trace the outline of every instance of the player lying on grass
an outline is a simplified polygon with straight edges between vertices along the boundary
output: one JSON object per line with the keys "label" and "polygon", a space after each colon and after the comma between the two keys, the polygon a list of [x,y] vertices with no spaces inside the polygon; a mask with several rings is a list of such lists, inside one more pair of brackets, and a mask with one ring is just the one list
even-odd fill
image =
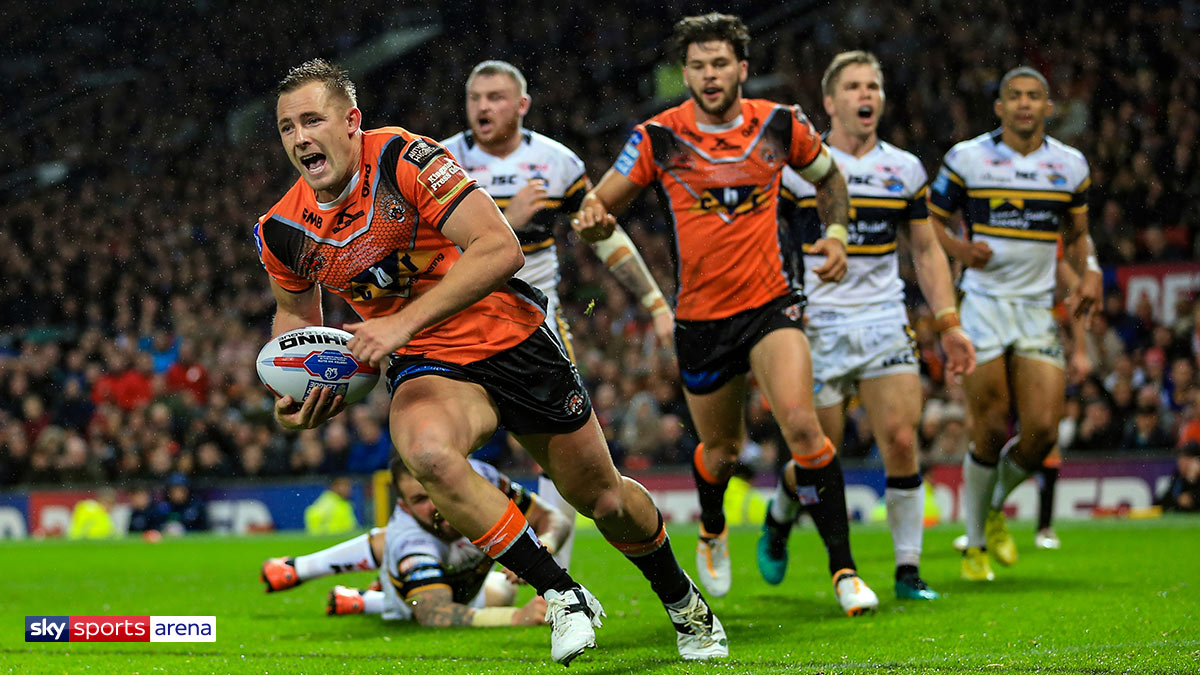
{"label": "player lying on grass", "polygon": [[[263,563],[261,576],[268,592],[288,589],[308,580],[337,573],[379,569],[379,589],[358,590],[339,585],[330,591],[327,614],[380,613],[385,620],[414,620],[425,626],[476,626],[537,625],[546,623],[546,602],[537,595],[521,609],[512,605],[517,591],[511,573],[492,572],[493,560],[441,517],[426,491],[404,465],[395,455],[390,466],[398,501],[387,526],[310,555],[269,559]],[[512,499],[548,550],[554,551],[569,530],[569,521],[559,512],[484,462],[469,460],[473,470]]]}

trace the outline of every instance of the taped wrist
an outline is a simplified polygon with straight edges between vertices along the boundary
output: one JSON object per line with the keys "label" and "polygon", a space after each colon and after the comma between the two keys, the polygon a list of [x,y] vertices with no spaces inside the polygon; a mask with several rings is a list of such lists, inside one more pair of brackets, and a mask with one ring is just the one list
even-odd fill
{"label": "taped wrist", "polygon": [[514,607],[485,607],[475,610],[470,621],[471,627],[493,627],[512,626],[518,609]]}

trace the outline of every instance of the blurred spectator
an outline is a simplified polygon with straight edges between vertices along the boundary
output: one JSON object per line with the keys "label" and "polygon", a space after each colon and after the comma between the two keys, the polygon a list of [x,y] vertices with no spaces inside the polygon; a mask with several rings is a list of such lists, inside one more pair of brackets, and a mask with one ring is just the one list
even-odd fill
{"label": "blurred spectator", "polygon": [[105,487],[98,490],[94,499],[90,498],[81,500],[76,503],[72,511],[71,519],[67,537],[72,540],[87,539],[104,539],[113,537],[118,534],[112,520],[110,513],[115,503],[115,493],[113,489]]}
{"label": "blurred spectator", "polygon": [[186,532],[208,531],[209,527],[207,508],[207,504],[193,493],[187,478],[181,472],[171,475],[166,482],[166,492],[167,496],[163,527],[166,532],[172,534],[182,534]]}
{"label": "blurred spectator", "polygon": [[1139,405],[1132,419],[1126,425],[1121,448],[1128,450],[1158,450],[1172,448],[1173,440],[1168,432],[1163,428],[1159,407],[1152,404],[1147,405]]}
{"label": "blurred spectator", "polygon": [[235,473],[229,461],[216,442],[206,441],[198,446],[195,451],[195,464],[194,477],[208,479],[222,479],[232,477]]}
{"label": "blurred spectator", "polygon": [[354,433],[345,467],[348,473],[368,473],[386,468],[392,449],[391,437],[385,432],[383,425],[371,416],[366,408],[361,407],[350,410],[354,426]]}
{"label": "blurred spectator", "polygon": [[358,529],[358,522],[350,499],[352,494],[352,482],[344,476],[335,478],[329,484],[328,489],[323,492],[314,503],[305,509],[304,514],[305,529],[310,535],[330,535],[347,533]]}
{"label": "blurred spectator", "polygon": [[1192,442],[1180,448],[1177,455],[1177,465],[1165,490],[1158,497],[1156,502],[1167,510],[1172,510],[1193,512],[1200,511],[1200,444]]}
{"label": "blurred spectator", "polygon": [[173,362],[165,371],[167,390],[171,392],[182,393],[189,396],[188,402],[193,405],[205,405],[207,401],[209,385],[209,374],[203,365],[197,361],[194,342],[190,340],[185,340],[179,345],[177,358]]}
{"label": "blurred spectator", "polygon": [[1096,450],[1103,451],[1115,449],[1121,439],[1121,430],[1114,422],[1110,403],[1103,398],[1090,398],[1084,400],[1082,406],[1082,418],[1078,425],[1074,442],[1071,448],[1075,450]]}
{"label": "blurred spectator", "polygon": [[969,436],[966,424],[967,419],[965,408],[959,403],[949,403],[936,406],[931,405],[927,408],[921,424],[924,434],[931,435],[933,439],[926,453],[926,459],[933,462],[950,463],[961,462],[969,448]]}
{"label": "blurred spectator", "polygon": [[159,504],[154,501],[150,489],[143,487],[136,487],[129,492],[129,504],[131,511],[128,524],[127,531],[131,533],[138,533],[161,530],[165,522],[165,504]]}

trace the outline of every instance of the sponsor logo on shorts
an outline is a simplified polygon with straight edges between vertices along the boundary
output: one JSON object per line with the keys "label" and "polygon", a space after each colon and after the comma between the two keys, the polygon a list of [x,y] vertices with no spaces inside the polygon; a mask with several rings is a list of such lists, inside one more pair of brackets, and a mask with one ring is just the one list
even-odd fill
{"label": "sponsor logo on shorts", "polygon": [[581,392],[576,391],[569,394],[565,400],[564,407],[566,411],[569,415],[577,415],[583,412],[586,406],[586,400]]}
{"label": "sponsor logo on shorts", "polygon": [[782,310],[784,315],[790,320],[794,322],[800,322],[803,314],[803,307],[798,302],[787,307]]}
{"label": "sponsor logo on shorts", "polygon": [[886,359],[880,364],[879,368],[887,368],[902,365],[914,365],[917,363],[915,355],[910,351],[907,350]]}
{"label": "sponsor logo on shorts", "polygon": [[820,499],[816,486],[798,486],[797,491],[799,501],[801,505],[808,506],[819,503]]}

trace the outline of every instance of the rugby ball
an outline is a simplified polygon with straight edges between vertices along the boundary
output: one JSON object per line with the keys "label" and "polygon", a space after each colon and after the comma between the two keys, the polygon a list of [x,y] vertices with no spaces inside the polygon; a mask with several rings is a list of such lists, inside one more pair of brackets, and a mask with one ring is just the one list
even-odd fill
{"label": "rugby ball", "polygon": [[356,360],[347,346],[352,334],[338,329],[321,326],[311,326],[286,332],[272,339],[260,350],[256,362],[257,373],[261,381],[279,397],[290,395],[297,401],[302,401],[315,387],[329,387],[337,394],[344,396],[347,404],[356,403],[367,396],[379,380],[380,370],[367,363]]}

